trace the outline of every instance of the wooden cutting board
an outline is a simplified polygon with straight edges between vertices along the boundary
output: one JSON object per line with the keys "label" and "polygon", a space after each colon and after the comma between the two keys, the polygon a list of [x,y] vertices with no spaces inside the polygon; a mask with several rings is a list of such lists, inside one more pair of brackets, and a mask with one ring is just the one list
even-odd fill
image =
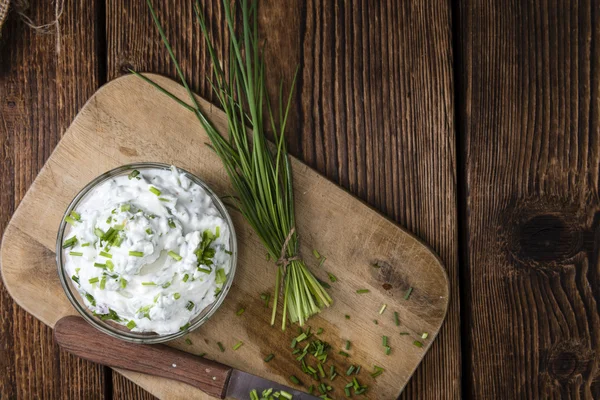
{"label": "wooden cutting board", "polygon": [[[392,399],[397,397],[423,358],[442,325],[449,303],[449,287],[445,269],[437,256],[419,240],[299,161],[293,159],[297,222],[304,257],[320,279],[327,281],[327,271],[338,277],[330,290],[335,305],[308,321],[313,331],[324,328],[320,338],[333,346],[331,357],[341,374],[330,385],[335,388],[330,397],[343,398],[343,386],[350,380],[344,372],[351,364],[363,366],[357,380],[370,386],[367,399]],[[62,317],[76,312],[63,293],[56,270],[54,249],[59,222],[69,202],[85,184],[103,172],[126,163],[154,161],[177,165],[201,177],[221,196],[231,193],[227,177],[218,158],[206,145],[208,138],[193,115],[138,78],[127,76],[105,84],[87,103],[76,118],[26,194],[5,231],[0,256],[3,279],[10,294],[20,306],[51,327]],[[302,372],[290,349],[290,340],[298,334],[295,325],[285,331],[269,325],[270,313],[260,298],[260,293],[272,291],[275,277],[274,263],[266,261],[266,254],[257,237],[237,212],[231,212],[239,239],[239,262],[233,286],[222,306],[210,321],[188,336],[192,346],[179,339],[170,345],[195,354],[207,352],[207,357],[288,385],[290,375],[297,375],[307,386],[314,382]],[[188,385],[136,373],[119,371],[159,398],[210,398]],[[222,111],[200,99],[201,105],[220,131],[226,130],[226,117]],[[184,87],[164,77],[149,75],[184,100]],[[349,359],[337,354],[347,339],[352,343]],[[316,248],[327,259],[321,269],[311,250]],[[382,335],[388,335],[392,352],[386,356],[382,343]],[[370,377],[374,364],[387,370],[376,379]],[[269,364],[262,361],[268,353],[277,355]],[[232,346],[240,340],[245,344],[234,352]],[[393,312],[399,313],[400,326],[395,325]],[[222,342],[227,351],[219,352],[216,342]],[[369,294],[357,294],[356,289],[370,289]],[[413,344],[416,339],[424,342],[422,349]],[[247,310],[240,316],[235,315],[241,306]],[[378,310],[386,303],[388,308],[381,315]],[[408,300],[403,299],[411,286],[412,292]],[[427,339],[421,340],[422,333],[428,333]]]}

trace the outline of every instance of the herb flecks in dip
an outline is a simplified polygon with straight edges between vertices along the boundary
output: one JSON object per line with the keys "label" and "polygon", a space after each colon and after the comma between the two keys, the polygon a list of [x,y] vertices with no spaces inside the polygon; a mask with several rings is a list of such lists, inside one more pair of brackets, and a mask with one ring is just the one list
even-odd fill
{"label": "herb flecks in dip", "polygon": [[214,301],[226,280],[230,267],[230,254],[228,246],[230,233],[227,225],[205,190],[172,167],[171,171],[158,169],[139,171],[135,170],[128,176],[119,176],[103,182],[90,193],[65,220],[72,226],[62,242],[65,253],[65,267],[89,309],[102,318],[113,320],[137,332],[173,333],[186,328],[192,319]]}

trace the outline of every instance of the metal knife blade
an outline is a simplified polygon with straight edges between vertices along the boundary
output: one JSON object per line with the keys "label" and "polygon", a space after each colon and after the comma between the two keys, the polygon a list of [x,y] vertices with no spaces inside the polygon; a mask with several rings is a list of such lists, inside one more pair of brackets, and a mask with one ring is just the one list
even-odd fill
{"label": "metal knife blade", "polygon": [[293,389],[284,385],[279,384],[264,378],[259,377],[252,374],[237,370],[234,369],[231,374],[226,391],[226,398],[231,398],[239,400],[246,400],[250,398],[249,394],[251,390],[256,389],[260,397],[261,392],[272,387],[274,392],[284,390],[293,395],[293,400],[321,400],[316,397],[304,392]]}

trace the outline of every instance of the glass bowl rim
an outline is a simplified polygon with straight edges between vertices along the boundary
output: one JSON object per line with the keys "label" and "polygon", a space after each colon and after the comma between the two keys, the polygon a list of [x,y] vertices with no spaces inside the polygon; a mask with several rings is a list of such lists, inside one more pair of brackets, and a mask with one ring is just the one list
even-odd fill
{"label": "glass bowl rim", "polygon": [[[88,314],[90,310],[80,301],[76,298],[79,294],[74,294],[69,285],[68,277],[64,268],[62,242],[67,226],[65,218],[88,194],[100,184],[113,177],[122,175],[124,172],[135,169],[152,169],[171,170],[171,164],[156,162],[136,162],[115,167],[99,175],[84,186],[69,203],[59,225],[56,243],[56,264],[61,285],[67,297],[73,306],[86,321],[102,332],[125,341],[148,344],[161,343],[179,338],[196,329],[208,321],[221,305],[226,297],[232,285],[236,270],[237,260],[237,239],[235,229],[229,213],[222,201],[210,187],[207,183],[196,175],[182,168],[175,166],[178,171],[185,174],[194,182],[205,190],[226,222],[230,230],[230,249],[231,253],[229,273],[220,293],[215,301],[206,307],[196,316],[197,320],[187,328],[174,333],[164,335],[156,334],[152,336],[142,333],[129,332],[116,330],[96,317],[92,317]],[[207,313],[201,314],[208,309]]]}

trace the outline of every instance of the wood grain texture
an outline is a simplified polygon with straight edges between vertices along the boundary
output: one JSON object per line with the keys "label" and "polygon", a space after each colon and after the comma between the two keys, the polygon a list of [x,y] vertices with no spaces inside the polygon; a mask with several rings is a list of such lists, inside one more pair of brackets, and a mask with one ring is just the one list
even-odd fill
{"label": "wood grain texture", "polygon": [[600,89],[600,2],[559,0],[495,2],[464,0],[459,3],[459,73],[464,81],[459,87],[460,112],[465,138],[466,199],[468,266],[465,275],[469,282],[466,300],[470,317],[466,323],[470,352],[465,369],[470,395],[474,398],[504,398],[585,399],[600,398],[600,288],[599,241]]}
{"label": "wood grain texture", "polygon": [[113,400],[154,400],[157,398],[139,386],[129,379],[114,370],[112,376]]}
{"label": "wood grain texture", "polygon": [[[458,279],[458,252],[456,210],[456,178],[450,6],[449,2],[395,1],[292,1],[260,0],[260,24],[265,46],[271,93],[276,92],[280,77],[289,83],[298,64],[300,69],[289,133],[291,153],[421,237],[440,254],[448,271],[452,291],[449,314],[441,335],[404,391],[404,397],[425,399],[460,398],[460,370],[461,366]],[[143,2],[107,0],[108,74],[110,79],[120,76],[131,66],[141,71],[151,71],[175,78],[176,74]],[[211,73],[190,2],[172,0],[167,2],[156,2],[156,7],[184,71],[194,90],[209,100],[215,100],[206,79]],[[203,1],[213,37],[219,41],[218,49],[226,50],[227,37],[220,0]]]}
{"label": "wood grain texture", "polygon": [[[353,347],[350,358],[345,358],[332,351],[327,361],[345,371],[351,363],[362,365],[364,370],[359,378],[370,386],[366,398],[390,399],[397,396],[435,339],[446,314],[449,300],[449,288],[446,274],[438,257],[415,238],[297,160],[292,158],[296,212],[296,227],[302,235],[301,251],[320,279],[325,280],[329,271],[339,279],[330,289],[336,304],[310,319],[311,328],[323,327],[325,332],[320,338],[331,343],[334,350],[342,348],[345,340],[361,344]],[[3,240],[1,251],[2,275],[10,293],[25,309],[50,326],[63,316],[74,313],[59,284],[54,262],[56,231],[68,203],[83,186],[97,175],[119,165],[147,160],[172,163],[195,173],[220,195],[231,193],[230,185],[218,158],[205,144],[208,139],[193,114],[173,102],[165,102],[166,97],[135,76],[127,76],[111,82],[99,90],[81,111],[47,162],[11,220]],[[273,263],[265,258],[259,239],[238,213],[232,215],[238,243],[238,265],[232,288],[220,308],[205,325],[190,335],[193,346],[188,345],[181,339],[170,344],[194,353],[207,351],[208,357],[227,365],[285,384],[290,375],[303,376],[299,364],[292,359],[289,343],[298,334],[293,328],[285,331],[268,326],[269,314],[258,294],[272,291],[275,275]],[[162,398],[205,398],[200,392],[185,385],[140,375],[126,375]],[[223,130],[228,126],[223,112],[200,99],[201,105],[217,129]],[[179,98],[185,95],[184,88],[165,77],[151,76]],[[372,364],[381,365],[388,372],[373,380],[368,374]],[[240,339],[245,345],[237,351],[218,352],[216,343],[221,341],[227,350]],[[322,269],[317,267],[312,252],[316,247],[327,259]],[[382,334],[389,334],[392,353],[386,356],[381,345]],[[341,392],[349,377],[341,376],[330,384]],[[422,348],[412,345],[422,332],[430,333]],[[382,304],[387,304],[388,312],[378,316],[378,326],[372,322]],[[270,351],[278,356],[268,364],[261,361]],[[402,326],[395,326],[392,311],[398,312]],[[368,295],[356,294],[358,288],[370,288]],[[241,317],[234,315],[241,305],[247,310]],[[414,288],[408,301],[403,298],[410,286]],[[402,331],[410,332],[407,336],[398,335]]]}
{"label": "wood grain texture", "polygon": [[[17,206],[64,131],[84,103],[99,85],[96,31],[97,23],[95,12],[97,1],[89,1],[84,8],[78,1],[65,2],[65,12],[61,21],[61,54],[55,54],[56,35],[37,35],[13,13],[3,28],[0,50],[0,235]],[[60,351],[53,341],[50,329],[13,303],[1,282],[0,285],[0,398],[92,399],[104,397],[104,368],[78,359]],[[54,14],[54,3],[45,1],[31,1],[27,13],[35,23],[48,22]]]}

